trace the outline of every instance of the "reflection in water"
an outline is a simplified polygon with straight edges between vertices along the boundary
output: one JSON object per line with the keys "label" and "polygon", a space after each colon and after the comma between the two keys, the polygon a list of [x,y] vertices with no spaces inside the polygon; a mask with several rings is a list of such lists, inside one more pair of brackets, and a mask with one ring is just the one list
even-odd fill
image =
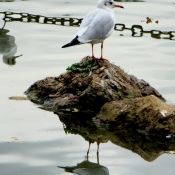
{"label": "reflection in water", "polygon": [[63,167],[59,166],[57,167],[62,168],[66,171],[65,172],[75,173],[79,175],[109,175],[109,171],[107,167],[103,166],[98,163],[94,163],[87,160],[82,161],[81,163],[77,163],[77,165],[75,166],[69,166]]}
{"label": "reflection in water", "polygon": [[118,129],[114,129],[112,130],[105,125],[103,126],[99,125],[98,121],[86,120],[85,122],[85,118],[76,116],[76,114],[69,114],[68,112],[64,113],[60,112],[58,116],[59,116],[60,120],[64,123],[64,129],[66,133],[74,134],[78,134],[82,136],[84,139],[90,143],[95,143],[93,142],[101,143],[105,143],[109,141],[116,145],[132,151],[132,152],[136,153],[142,157],[145,160],[150,162],[155,160],[156,159],[161,155],[169,151],[174,150],[175,150],[175,139],[171,139],[163,138],[162,137],[157,135],[151,136],[146,135],[129,129],[128,130]]}
{"label": "reflection in water", "polygon": [[6,34],[10,31],[6,29],[0,29],[0,54],[4,55],[3,56],[3,62],[6,64],[11,65],[15,65],[16,63],[16,58],[20,57],[22,55],[16,56],[14,56],[17,51],[17,46],[15,42],[15,37],[11,36],[12,35],[8,35]]}

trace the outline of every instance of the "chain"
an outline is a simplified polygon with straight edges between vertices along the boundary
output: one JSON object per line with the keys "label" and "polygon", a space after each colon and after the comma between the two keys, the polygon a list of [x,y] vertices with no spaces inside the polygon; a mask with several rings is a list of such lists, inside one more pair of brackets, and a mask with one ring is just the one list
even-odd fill
{"label": "chain", "polygon": [[41,15],[37,15],[25,13],[21,13],[7,12],[0,12],[0,14],[4,14],[4,16],[3,20],[6,22],[17,22],[15,21],[30,23],[30,22],[34,22],[42,24],[52,24],[66,26],[79,26],[81,24],[82,20],[83,19],[74,18],[70,18],[54,17],[46,17]]}
{"label": "chain", "polygon": [[[14,22],[16,21],[30,23],[30,22],[34,22],[42,24],[51,24],[65,26],[80,26],[81,23],[83,19],[82,18],[78,19],[80,18],[58,17],[46,17],[41,15],[37,15],[25,13],[4,12],[3,12],[0,12],[0,14],[4,14],[4,18],[3,19],[5,23],[8,22]],[[144,33],[145,34],[151,34],[151,37],[154,38],[159,39],[163,38],[164,39],[175,40],[175,31],[163,31],[157,30],[145,31],[141,25],[132,25],[132,27],[130,28],[126,27],[125,24],[118,23],[116,24],[115,25],[114,30],[123,32],[121,31],[127,30],[131,31],[131,35],[134,37],[142,37]],[[166,37],[161,37],[161,35],[166,35]],[[4,25],[5,27],[5,24]]]}
{"label": "chain", "polygon": [[[175,40],[175,31],[167,31],[169,32],[165,31],[155,30],[148,31],[144,31],[142,26],[140,25],[134,25],[130,28],[125,27],[125,24],[123,24],[117,23],[115,26],[114,30],[120,31],[129,30],[132,32],[132,36],[135,37],[142,37],[144,33],[145,34],[151,34],[151,36],[152,38],[161,39],[161,35],[167,35],[167,37],[162,38],[164,39]],[[136,31],[137,29],[137,33]]]}

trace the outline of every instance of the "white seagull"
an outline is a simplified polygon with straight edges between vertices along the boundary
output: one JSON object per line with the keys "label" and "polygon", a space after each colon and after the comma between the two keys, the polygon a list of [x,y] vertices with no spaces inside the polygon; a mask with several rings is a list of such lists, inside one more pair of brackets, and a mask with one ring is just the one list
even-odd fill
{"label": "white seagull", "polygon": [[92,47],[92,58],[95,58],[93,48],[94,44],[102,43],[101,44],[101,55],[100,59],[104,59],[103,56],[103,41],[111,35],[114,29],[115,21],[115,13],[112,9],[116,7],[120,8],[124,8],[124,7],[120,5],[116,5],[113,0],[99,0],[97,4],[97,9],[88,13],[84,18],[81,24],[79,29],[74,38],[71,42],[62,46],[62,48],[88,43],[90,43]]}

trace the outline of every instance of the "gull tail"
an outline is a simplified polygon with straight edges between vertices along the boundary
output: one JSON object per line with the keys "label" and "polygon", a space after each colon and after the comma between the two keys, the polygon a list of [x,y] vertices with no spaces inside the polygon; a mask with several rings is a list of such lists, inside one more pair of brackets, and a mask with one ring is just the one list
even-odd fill
{"label": "gull tail", "polygon": [[83,43],[79,42],[77,38],[78,38],[78,34],[71,42],[66,44],[61,47],[64,48],[76,45],[82,44]]}

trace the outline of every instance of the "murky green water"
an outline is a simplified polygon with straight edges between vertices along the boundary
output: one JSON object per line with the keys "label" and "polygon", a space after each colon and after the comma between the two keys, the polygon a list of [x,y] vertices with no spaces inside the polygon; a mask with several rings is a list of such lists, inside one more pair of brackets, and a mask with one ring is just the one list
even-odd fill
{"label": "murky green water", "polygon": [[[29,101],[16,101],[7,99],[12,96],[23,96],[23,92],[32,84],[38,80],[50,76],[57,76],[63,72],[72,63],[79,62],[81,58],[91,54],[91,48],[89,44],[65,49],[61,49],[62,45],[70,41],[78,29],[76,24],[69,28],[70,18],[74,18],[75,23],[87,13],[95,8],[96,0],[52,0],[8,1],[2,0],[0,3],[0,28],[4,27],[0,32],[0,52],[1,56],[0,73],[0,86],[1,84],[0,100],[0,174],[4,175],[19,174],[27,174],[45,175],[56,174],[63,175],[70,174],[57,166],[74,166],[84,160],[87,152],[88,144],[81,136],[75,135],[65,134],[63,127],[57,116],[52,113],[40,109]],[[111,37],[106,40],[104,44],[104,56],[112,62],[120,66],[129,73],[146,80],[162,94],[166,98],[169,103],[175,103],[175,37],[171,36],[170,31],[175,31],[175,5],[173,0],[149,0],[142,2],[122,1],[118,2],[126,8],[124,9],[116,9],[116,13],[117,23],[124,24],[116,27],[124,31],[115,30]],[[100,145],[100,164],[106,167],[111,175],[121,174],[166,175],[173,175],[175,172],[174,161],[175,163],[175,156],[163,152],[152,162],[147,161],[131,151],[108,142]],[[88,161],[96,163],[96,144],[92,144]],[[95,45],[95,52],[96,56],[100,56],[100,45]],[[146,16],[152,19],[152,23],[146,23]],[[133,25],[140,25],[135,28],[136,33],[131,32]],[[152,30],[158,30],[166,33],[160,33]],[[141,25],[144,32],[140,33]],[[3,19],[5,14],[5,23]]]}

